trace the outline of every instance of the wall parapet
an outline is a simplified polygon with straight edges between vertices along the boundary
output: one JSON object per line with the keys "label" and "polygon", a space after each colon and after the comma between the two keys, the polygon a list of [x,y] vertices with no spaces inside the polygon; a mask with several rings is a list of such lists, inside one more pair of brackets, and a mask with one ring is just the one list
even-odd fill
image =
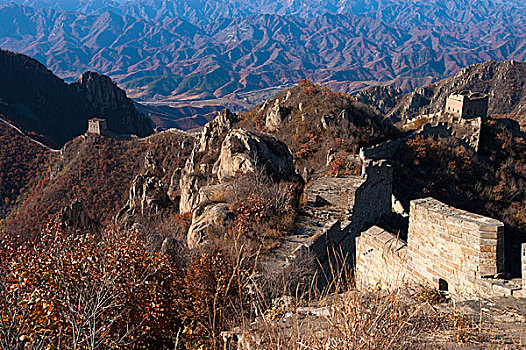
{"label": "wall parapet", "polygon": [[436,288],[467,294],[476,294],[480,292],[480,285],[477,281],[484,277],[492,276],[504,271],[504,225],[500,221],[451,207],[432,198],[413,200],[410,207],[410,218],[408,239],[409,253],[411,260],[411,270],[417,278]]}
{"label": "wall parapet", "polygon": [[373,226],[356,238],[356,271],[358,285],[375,288],[379,287],[389,289],[400,287],[411,280],[408,257],[408,250],[406,242],[389,232],[377,226]]}
{"label": "wall parapet", "polygon": [[[431,198],[411,200],[408,238],[407,243],[392,234],[378,227],[374,227],[362,233],[356,240],[356,277],[361,285],[389,289],[397,288],[407,283],[427,286],[450,292],[452,296],[458,296],[463,299],[480,296],[518,295],[526,290],[514,282],[501,279],[504,268],[504,225],[500,221],[452,207]],[[523,284],[526,288],[526,243],[523,247]]]}

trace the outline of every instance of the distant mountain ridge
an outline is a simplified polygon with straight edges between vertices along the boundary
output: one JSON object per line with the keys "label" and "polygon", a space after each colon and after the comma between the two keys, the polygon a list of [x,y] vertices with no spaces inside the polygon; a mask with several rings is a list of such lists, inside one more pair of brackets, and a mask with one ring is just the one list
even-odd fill
{"label": "distant mountain ridge", "polygon": [[[406,23],[416,21],[420,24],[422,20],[435,20],[447,16],[458,21],[464,21],[474,16],[464,9],[475,5],[482,15],[492,15],[496,7],[509,10],[515,8],[526,8],[526,4],[519,0],[496,1],[492,0],[435,0],[426,4],[418,1],[400,0],[386,0],[382,1],[366,0],[257,0],[249,1],[231,0],[119,0],[0,0],[0,3],[16,3],[35,8],[50,8],[58,10],[79,12],[83,13],[96,12],[101,13],[109,10],[117,14],[131,16],[148,20],[164,20],[168,18],[180,17],[190,22],[204,24],[216,21],[223,18],[229,19],[258,14],[267,14],[285,16],[297,16],[305,18],[313,18],[327,13],[360,15],[380,19],[388,22],[399,21]],[[503,12],[502,17],[507,17]]]}
{"label": "distant mountain ridge", "polygon": [[397,90],[392,87],[377,87],[362,91],[355,96],[362,102],[375,107],[378,112],[395,121],[416,117],[420,115],[438,112],[444,109],[447,97],[451,94],[467,90],[489,94],[489,115],[517,115],[522,122],[526,121],[526,62],[509,61],[499,62],[489,61],[464,68],[455,75],[432,84],[421,87],[410,93],[404,94],[402,90]]}
{"label": "distant mountain ridge", "polygon": [[126,134],[135,134],[139,136],[147,136],[153,132],[152,121],[138,112],[133,101],[127,98],[125,92],[118,88],[108,77],[92,72],[86,72],[75,83],[68,85],[37,61],[27,56],[7,51],[0,50],[0,82],[0,117],[27,132],[35,138],[53,147],[59,147],[73,138],[85,132],[87,128],[88,119],[95,117],[105,117],[109,129],[117,133]]}
{"label": "distant mountain ridge", "polygon": [[110,76],[128,91],[129,95],[140,100],[214,99],[220,97],[244,99],[244,94],[268,88],[295,83],[305,77],[351,93],[363,86],[354,82],[388,81],[402,79],[406,86],[412,86],[411,79],[439,79],[454,74],[464,67],[489,60],[526,60],[526,4],[517,0],[509,1],[437,0],[418,2],[406,0],[376,1],[338,0],[308,1],[241,1],[193,0],[180,1],[152,0],[119,2],[106,0],[72,2],[53,0],[19,0],[24,6],[11,3],[0,4],[0,46],[34,56],[61,77],[72,80],[85,70],[94,70]]}

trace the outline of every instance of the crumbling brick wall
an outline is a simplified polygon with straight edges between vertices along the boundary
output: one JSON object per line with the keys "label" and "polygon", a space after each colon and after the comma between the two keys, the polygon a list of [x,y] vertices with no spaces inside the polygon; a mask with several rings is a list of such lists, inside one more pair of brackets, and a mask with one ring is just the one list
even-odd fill
{"label": "crumbling brick wall", "polygon": [[391,213],[393,174],[392,166],[384,160],[379,161],[367,161],[364,166],[363,175],[366,181],[354,192],[354,203],[352,207],[352,226],[351,230],[354,235],[357,235],[371,225],[376,224],[381,217]]}
{"label": "crumbling brick wall", "polygon": [[504,225],[499,221],[461,210],[448,206],[432,198],[427,198],[411,201],[408,241],[409,257],[411,261],[411,270],[415,278],[437,289],[446,289],[453,293],[457,293],[476,295],[481,291],[478,281],[481,277],[493,275],[504,271]]}

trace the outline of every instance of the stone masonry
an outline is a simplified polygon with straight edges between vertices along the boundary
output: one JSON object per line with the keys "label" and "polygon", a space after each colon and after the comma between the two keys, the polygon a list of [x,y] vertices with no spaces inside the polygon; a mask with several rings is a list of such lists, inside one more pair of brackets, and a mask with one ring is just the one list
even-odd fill
{"label": "stone masonry", "polygon": [[480,290],[480,286],[475,282],[483,277],[492,276],[504,271],[504,225],[496,220],[453,208],[431,198],[415,200],[411,202],[408,241],[410,268],[413,275],[417,280],[422,281],[434,288],[448,290],[454,293],[460,293],[477,294]]}
{"label": "stone masonry", "polygon": [[522,285],[524,290],[526,290],[526,243],[523,243],[522,246]]}
{"label": "stone masonry", "polygon": [[102,135],[106,135],[108,134],[108,130],[107,126],[106,121],[105,119],[97,118],[93,118],[88,121],[88,128],[87,133]]}
{"label": "stone masonry", "polygon": [[488,95],[468,91],[464,91],[456,94],[452,94],[447,98],[444,112],[448,113],[457,117],[465,119],[472,118],[480,118],[485,122],[488,110],[488,101],[489,103]]}
{"label": "stone masonry", "polygon": [[265,264],[283,267],[291,263],[306,250],[310,251],[316,258],[322,267],[327,267],[331,253],[351,254],[355,237],[369,226],[375,223],[383,216],[391,212],[392,174],[392,167],[384,161],[374,161],[366,160],[363,167],[362,176],[352,176],[340,178],[322,178],[309,183],[304,190],[304,204],[301,211],[296,220],[297,233],[284,238],[280,247],[271,251]]}
{"label": "stone masonry", "polygon": [[356,240],[356,275],[360,286],[379,287],[389,289],[398,287],[405,284],[416,284],[447,291],[453,296],[458,296],[464,299],[476,296],[520,295],[522,286],[517,282],[498,279],[504,267],[504,225],[499,221],[448,206],[432,198],[415,200],[411,202],[408,238],[407,244],[395,235],[375,226],[364,232]]}
{"label": "stone masonry", "polygon": [[356,240],[357,261],[356,266],[357,285],[359,289],[365,286],[378,287],[385,289],[400,287],[410,278],[407,261],[408,261],[408,253],[407,244],[396,236],[376,226],[362,233]]}

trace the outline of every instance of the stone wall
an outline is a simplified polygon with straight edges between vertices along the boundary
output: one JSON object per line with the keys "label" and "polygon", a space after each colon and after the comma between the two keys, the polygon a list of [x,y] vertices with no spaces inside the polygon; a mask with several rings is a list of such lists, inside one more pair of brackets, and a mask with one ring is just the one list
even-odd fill
{"label": "stone wall", "polygon": [[389,159],[393,158],[399,147],[404,141],[408,139],[408,137],[394,140],[386,141],[374,146],[366,148],[360,148],[360,157],[362,161],[371,160],[376,160],[374,161],[385,159]]}
{"label": "stone wall", "polygon": [[408,249],[406,243],[398,238],[394,235],[376,226],[374,226],[356,238],[356,260],[355,264],[358,287],[390,289],[403,286],[407,282],[411,281],[411,276],[408,269]]}
{"label": "stone wall", "polygon": [[364,174],[365,182],[354,192],[354,204],[351,209],[352,220],[352,231],[355,236],[366,229],[368,225],[376,224],[381,217],[391,213],[393,174],[392,166],[384,160],[380,161],[367,161],[364,166]]}
{"label": "stone wall", "polygon": [[435,288],[447,290],[456,294],[466,294],[475,295],[480,293],[480,286],[478,282],[482,277],[491,276],[504,271],[504,225],[499,221],[450,207],[432,198],[415,200],[411,202],[408,241],[409,257],[411,261],[411,272],[419,280]]}
{"label": "stone wall", "polygon": [[462,117],[463,106],[464,102],[464,96],[460,95],[451,95],[447,98],[446,103],[445,111],[448,113],[453,114],[459,117]]}
{"label": "stone wall", "polygon": [[399,239],[395,235],[375,226],[361,234],[356,240],[355,274],[359,287],[366,287],[392,289],[408,284],[422,285],[437,289],[449,291],[452,297],[469,298],[475,296],[490,296],[519,295],[526,290],[526,243],[523,247],[523,275],[522,286],[510,281],[498,278],[504,267],[503,242],[503,224],[496,220],[453,208],[431,198],[415,200],[411,202],[408,239],[407,243]]}
{"label": "stone wall", "polygon": [[90,133],[101,135],[103,135],[107,134],[107,130],[108,131],[106,122],[104,119],[94,118],[95,119],[90,119],[88,122],[88,128],[87,132]]}
{"label": "stone wall", "polygon": [[458,94],[452,94],[447,98],[444,112],[451,114],[460,118],[470,118],[479,117],[485,120],[487,115],[488,107],[488,96],[476,93],[466,92]]}

